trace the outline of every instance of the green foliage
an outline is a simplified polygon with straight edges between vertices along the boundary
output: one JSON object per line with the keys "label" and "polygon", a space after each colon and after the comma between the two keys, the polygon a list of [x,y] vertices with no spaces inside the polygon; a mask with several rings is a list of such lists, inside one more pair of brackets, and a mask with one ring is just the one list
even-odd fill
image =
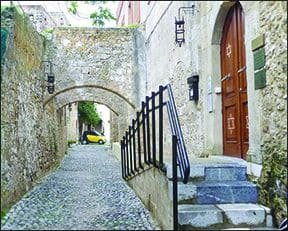
{"label": "green foliage", "polygon": [[281,145],[280,141],[274,141],[265,146],[263,150],[264,153],[263,164],[261,175],[258,181],[259,193],[259,202],[265,205],[270,208],[277,224],[278,225],[284,219],[287,214],[287,206],[286,202],[287,198],[287,165],[286,167],[287,160],[287,156],[285,151],[280,149]]}
{"label": "green foliage", "polygon": [[1,222],[2,220],[5,216],[9,210],[10,209],[5,208],[7,209],[3,208],[5,209],[1,210]]}
{"label": "green foliage", "polygon": [[52,34],[54,30],[53,28],[47,28],[43,30],[40,34],[44,36],[45,38],[50,39],[51,39]]}
{"label": "green foliage", "polygon": [[2,61],[2,57],[3,57],[6,50],[6,42],[8,35],[8,30],[4,28],[1,28],[1,59]]}
{"label": "green foliage", "polygon": [[79,120],[80,123],[84,123],[88,125],[96,126],[100,124],[102,121],[99,115],[98,116],[97,110],[95,107],[94,102],[89,102],[83,101],[85,102],[79,102],[78,106]]}
{"label": "green foliage", "polygon": [[68,147],[71,147],[72,143],[73,144],[78,142],[75,140],[68,140]]}
{"label": "green foliage", "polygon": [[69,12],[75,15],[77,12],[78,5],[77,1],[71,1],[71,3],[68,9],[68,13]]}
{"label": "green foliage", "polygon": [[91,14],[90,17],[93,21],[92,23],[93,25],[103,27],[105,24],[105,20],[111,20],[109,19],[115,20],[115,18],[111,13],[109,9],[101,7],[99,7],[99,11],[97,13],[97,11]]}
{"label": "green foliage", "polygon": [[[99,27],[103,27],[105,25],[105,21],[110,20],[116,20],[116,19],[108,8],[104,8],[101,4],[104,4],[108,1],[85,1],[85,3],[93,5],[100,5],[96,11],[90,14],[90,17],[92,21],[92,25],[94,25]],[[76,15],[77,13],[78,5],[77,1],[71,1],[68,11],[72,14]]]}

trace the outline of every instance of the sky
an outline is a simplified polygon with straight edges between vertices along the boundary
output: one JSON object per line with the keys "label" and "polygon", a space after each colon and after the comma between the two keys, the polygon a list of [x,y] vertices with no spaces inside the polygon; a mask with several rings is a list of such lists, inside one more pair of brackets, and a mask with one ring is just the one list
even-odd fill
{"label": "sky", "polygon": [[[71,1],[14,1],[12,2],[16,5],[41,5],[45,7],[48,11],[53,12],[63,12],[71,24],[71,26],[88,26],[86,27],[92,26],[91,19],[89,18],[90,12],[91,14],[95,10],[97,6],[88,4],[85,4],[85,1],[78,1],[78,13],[80,17],[73,15],[68,12],[68,8],[70,4]],[[116,16],[116,11],[118,3],[118,1],[107,1],[107,2],[104,6],[110,9],[111,13],[115,16]],[[116,27],[116,21],[112,20],[108,21],[106,21],[105,26],[106,27]],[[11,1],[1,1],[1,5],[9,5]]]}

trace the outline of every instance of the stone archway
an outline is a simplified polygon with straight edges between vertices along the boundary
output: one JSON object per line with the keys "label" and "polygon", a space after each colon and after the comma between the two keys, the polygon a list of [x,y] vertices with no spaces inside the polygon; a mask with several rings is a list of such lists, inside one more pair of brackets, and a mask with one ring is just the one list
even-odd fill
{"label": "stone archway", "polygon": [[[55,76],[55,93],[50,96],[48,94],[44,101],[44,105],[53,98],[68,89],[93,87],[95,86],[117,94],[127,101],[131,105],[139,105],[139,98],[138,91],[141,80],[137,69],[138,57],[138,53],[141,49],[136,49],[136,37],[135,29],[121,28],[71,28],[55,28],[52,39],[47,45],[46,60],[52,61],[52,71]],[[45,72],[49,73],[50,69],[45,67]]]}
{"label": "stone archway", "polygon": [[47,103],[53,98],[57,109],[58,110],[66,106],[67,104],[82,101],[90,101],[104,105],[110,109],[112,113],[111,119],[112,127],[114,131],[114,140],[115,142],[121,139],[122,136],[126,130],[131,121],[131,116],[135,114],[135,106],[130,102],[122,96],[114,92],[95,86],[83,87],[82,85],[77,87],[69,88],[55,94]]}
{"label": "stone archway", "polygon": [[[114,112],[114,117],[118,119],[119,136],[123,135],[132,117],[135,113],[135,108],[140,105],[139,97],[139,91],[142,77],[138,70],[138,64],[142,51],[138,48],[139,42],[136,36],[140,36],[134,29],[122,28],[80,28],[63,27],[54,29],[51,41],[47,44],[46,53],[46,60],[52,62],[52,71],[55,76],[55,93],[51,95],[47,94],[44,100],[44,108],[52,99],[56,104],[59,109],[70,102],[83,101],[91,101],[106,105],[109,108]],[[45,73],[49,73],[50,68],[46,66]]]}

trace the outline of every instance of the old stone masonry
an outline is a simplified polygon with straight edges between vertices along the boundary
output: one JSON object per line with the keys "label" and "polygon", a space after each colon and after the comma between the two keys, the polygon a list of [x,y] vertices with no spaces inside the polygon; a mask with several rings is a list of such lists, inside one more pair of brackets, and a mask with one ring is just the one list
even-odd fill
{"label": "old stone masonry", "polygon": [[58,170],[43,179],[34,189],[29,192],[16,204],[11,209],[5,218],[1,228],[3,230],[17,230],[21,229],[30,230],[50,230],[54,229],[75,230],[148,230],[158,229],[144,206],[132,190],[121,177],[120,163],[109,151],[108,147],[97,145],[80,145],[70,148],[67,155]]}

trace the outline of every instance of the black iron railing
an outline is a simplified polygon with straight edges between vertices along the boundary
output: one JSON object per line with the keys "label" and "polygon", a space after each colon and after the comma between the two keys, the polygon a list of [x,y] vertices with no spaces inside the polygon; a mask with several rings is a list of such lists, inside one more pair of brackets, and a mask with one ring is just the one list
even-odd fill
{"label": "black iron railing", "polygon": [[178,220],[177,219],[177,166],[179,166],[179,170],[183,183],[187,183],[190,172],[190,165],[179,121],[172,89],[170,84],[163,86],[159,86],[159,92],[152,92],[152,96],[146,96],[145,102],[142,102],[141,111],[136,113],[136,119],[132,119],[132,124],[126,132],[121,141],[121,149],[122,177],[127,180],[144,170],[145,166],[153,166],[164,171],[163,156],[163,119],[164,107],[166,106],[171,131],[172,143],[172,161],[173,183],[173,207],[174,229],[177,229]]}

